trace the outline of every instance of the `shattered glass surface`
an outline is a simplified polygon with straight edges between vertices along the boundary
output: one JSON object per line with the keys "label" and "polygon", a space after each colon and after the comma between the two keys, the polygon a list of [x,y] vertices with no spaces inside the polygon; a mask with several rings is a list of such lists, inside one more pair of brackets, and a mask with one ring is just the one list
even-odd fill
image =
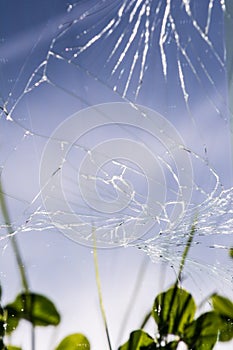
{"label": "shattered glass surface", "polygon": [[[155,262],[164,262],[178,270],[191,227],[195,221],[196,231],[185,269],[185,275],[199,282],[203,277],[203,273],[216,283],[216,288],[227,288],[232,291],[232,262],[228,252],[233,243],[233,194],[232,185],[230,89],[228,85],[231,80],[230,49],[226,46],[229,36],[225,24],[226,19],[231,24],[232,15],[231,6],[226,0],[137,0],[107,1],[81,0],[62,4],[54,15],[25,32],[9,35],[9,28],[1,39],[1,88],[0,92],[1,180],[11,219],[11,226],[16,236],[36,232],[60,231],[76,242],[92,247],[96,243],[100,247],[124,246],[142,250]],[[96,109],[110,104],[113,109],[118,103],[137,112],[138,121],[129,121],[130,112],[118,120],[101,110],[100,118],[105,117],[105,123],[90,127],[75,140],[63,135],[64,127],[71,116],[79,115],[75,127],[84,127]],[[3,252],[11,236],[6,233],[6,223],[1,216],[1,240]],[[56,163],[52,157],[44,163],[49,148],[49,144],[61,152],[60,162]],[[141,148],[156,161],[156,169],[148,163],[141,163]],[[58,201],[64,200],[57,195],[57,189],[60,185],[70,212],[62,211]],[[83,167],[83,159],[95,168],[93,174]],[[123,150],[129,150],[129,143],[134,149],[138,159]],[[121,206],[109,210],[108,205],[122,200]],[[148,183],[158,187],[151,193],[148,189]],[[91,187],[88,199],[92,200],[92,207],[84,197]],[[80,221],[73,221],[73,216],[78,216]],[[105,152],[117,148],[116,153]],[[51,191],[44,190],[51,183]],[[82,112],[90,110],[88,117]],[[149,229],[143,229],[150,221]]]}

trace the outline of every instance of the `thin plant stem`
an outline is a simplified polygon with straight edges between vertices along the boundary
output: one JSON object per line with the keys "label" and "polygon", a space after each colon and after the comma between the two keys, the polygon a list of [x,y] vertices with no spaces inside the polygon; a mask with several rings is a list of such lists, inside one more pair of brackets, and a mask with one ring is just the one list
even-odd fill
{"label": "thin plant stem", "polygon": [[150,318],[152,314],[151,312],[152,311],[148,312],[144,318],[144,319],[140,327],[140,329],[143,329],[146,325]]}
{"label": "thin plant stem", "polygon": [[[188,240],[185,247],[182,257],[180,265],[179,270],[176,281],[174,285],[174,286],[168,311],[168,315],[170,314],[173,308],[173,307],[177,293],[179,287],[178,286],[181,280],[182,273],[183,271],[187,256],[189,252],[196,230],[196,220],[195,220],[191,227],[191,229],[189,235]],[[161,309],[165,308],[164,307],[164,297],[162,302]]]}
{"label": "thin plant stem", "polygon": [[[192,243],[196,230],[196,220],[195,220],[192,226],[190,231],[188,240],[186,244],[185,249],[183,253],[180,265],[179,270],[175,284],[174,293],[171,301],[170,308],[172,308],[178,285],[181,279],[181,277],[185,263],[188,253],[191,247]],[[143,329],[147,323],[151,316],[151,311],[145,316],[140,328]]]}
{"label": "thin plant stem", "polygon": [[6,227],[8,234],[11,236],[10,239],[16,259],[20,274],[22,286],[26,293],[30,292],[29,291],[29,287],[28,280],[26,274],[25,268],[23,262],[17,242],[16,237],[15,238],[13,227],[12,227],[8,211],[3,191],[1,180],[0,182],[0,205],[2,213]]}
{"label": "thin plant stem", "polygon": [[102,292],[100,277],[99,270],[98,260],[97,249],[96,245],[95,232],[93,232],[94,242],[94,247],[93,252],[94,258],[95,274],[97,287],[99,300],[100,309],[103,321],[109,348],[109,350],[113,350],[112,349],[110,338],[107,321],[106,315],[104,307]]}
{"label": "thin plant stem", "polygon": [[[10,241],[12,245],[15,256],[19,271],[21,279],[22,286],[25,292],[26,297],[29,293],[29,285],[25,268],[23,261],[18,244],[16,238],[14,234],[14,230],[11,224],[11,222],[3,190],[1,180],[0,181],[0,205],[1,211],[3,216],[7,231],[10,237]],[[32,350],[35,350],[35,327],[32,323],[31,338],[32,346]],[[29,311],[30,313],[31,311],[31,306],[30,304]]]}
{"label": "thin plant stem", "polygon": [[191,247],[192,243],[196,230],[196,220],[195,220],[191,227],[191,229],[189,235],[188,241],[187,241],[185,249],[183,253],[180,265],[178,274],[175,285],[178,285],[181,279],[181,277],[185,263],[188,253]]}

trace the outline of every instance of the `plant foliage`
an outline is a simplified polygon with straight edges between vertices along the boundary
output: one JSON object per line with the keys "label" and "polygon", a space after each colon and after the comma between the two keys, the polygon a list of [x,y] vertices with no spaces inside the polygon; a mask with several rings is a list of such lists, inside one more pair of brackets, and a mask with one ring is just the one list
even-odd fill
{"label": "plant foliage", "polygon": [[[146,316],[141,329],[136,330],[131,333],[127,342],[120,346],[117,350],[177,350],[181,342],[186,344],[188,350],[209,350],[213,349],[218,339],[223,342],[233,339],[233,303],[225,297],[215,294],[211,296],[209,301],[212,306],[211,310],[195,317],[197,308],[193,297],[189,292],[179,287],[185,262],[196,230],[195,223],[191,228],[189,237],[183,254],[177,279],[174,285],[167,290],[156,296],[150,314]],[[12,244],[18,266],[22,284],[23,290],[19,295],[17,295],[14,301],[2,307],[1,299],[2,291],[0,285],[0,350],[24,350],[20,348],[6,343],[7,337],[15,331],[22,320],[31,323],[33,332],[35,327],[56,326],[60,323],[61,317],[54,303],[45,296],[31,292],[28,283],[27,276],[16,238],[12,236]],[[54,350],[91,350],[89,340],[81,333],[74,333],[64,338],[57,346]],[[97,255],[95,253],[95,264],[100,303],[108,340],[109,350],[112,350],[106,319],[103,307],[98,268]],[[10,220],[0,181],[0,207],[10,236],[14,230],[9,224]],[[154,338],[142,329],[150,317],[154,319],[157,332]],[[233,257],[233,247],[229,251],[230,257]],[[32,350],[35,350],[35,342],[33,342]]]}

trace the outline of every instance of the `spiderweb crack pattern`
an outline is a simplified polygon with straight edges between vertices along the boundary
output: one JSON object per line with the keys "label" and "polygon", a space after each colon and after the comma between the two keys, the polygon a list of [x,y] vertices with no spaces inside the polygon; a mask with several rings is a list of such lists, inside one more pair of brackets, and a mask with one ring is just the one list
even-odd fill
{"label": "spiderweb crack pattern", "polygon": [[[63,174],[63,187],[72,208],[82,216],[83,223],[94,222],[96,226],[105,228],[104,240],[107,234],[113,241],[118,239],[120,230],[124,233],[124,224],[134,221],[139,211],[144,213],[140,218],[142,226],[151,217],[145,202],[147,195],[143,170],[123,159],[113,159],[94,175],[82,173],[82,177],[96,182],[101,196],[109,202],[122,192],[127,193],[130,204],[125,212],[118,212],[110,216],[92,210],[80,199],[80,192],[75,193],[76,175],[79,169],[75,160],[88,155],[92,164],[98,165],[93,155],[94,139],[101,143],[106,141],[108,136],[134,140],[154,150],[165,177],[167,186],[166,201],[161,206],[160,214],[154,219],[156,227],[132,243],[130,239],[119,241],[123,245],[132,244],[145,250],[154,260],[163,259],[174,264],[174,253],[178,264],[194,217],[198,217],[197,230],[194,241],[194,248],[189,258],[190,265],[216,272],[224,260],[225,282],[232,283],[229,276],[230,262],[219,254],[227,255],[227,250],[232,241],[232,191],[228,177],[230,167],[229,154],[224,158],[227,142],[229,122],[227,100],[225,43],[224,34],[224,17],[226,13],[226,1],[208,0],[199,2],[190,0],[160,0],[82,1],[69,4],[55,31],[45,32],[39,38],[6,91],[1,92],[1,125],[12,138],[3,135],[3,146],[1,164],[1,176],[10,210],[14,212],[12,223],[15,233],[46,230],[54,228],[49,218],[50,214],[41,201],[42,190],[37,177],[32,178],[39,168],[43,148],[46,142],[51,140],[53,130],[72,114],[85,108],[108,102],[126,102],[136,109],[138,105],[144,105],[161,113],[165,119],[172,123],[184,139],[184,143],[174,145],[190,156],[193,169],[191,182],[192,196],[188,205],[183,212],[182,221],[174,228],[171,223],[171,215],[174,205],[184,206],[183,199],[176,196],[185,190],[180,182],[177,165],[166,146],[142,132],[129,126],[110,125],[90,135],[84,135],[73,144],[61,137],[56,140],[58,147],[69,150],[51,174],[51,180]],[[57,228],[64,226],[64,217],[70,214],[58,211],[52,216]],[[199,258],[195,248],[202,246],[208,253],[206,263]],[[16,166],[19,170],[16,185],[12,175]],[[5,227],[1,224],[1,239],[6,240]],[[66,228],[72,231],[78,230],[73,221]],[[19,185],[29,181],[33,190]],[[59,201],[55,193],[50,193],[52,200]],[[160,132],[166,134],[166,130],[161,127]]]}

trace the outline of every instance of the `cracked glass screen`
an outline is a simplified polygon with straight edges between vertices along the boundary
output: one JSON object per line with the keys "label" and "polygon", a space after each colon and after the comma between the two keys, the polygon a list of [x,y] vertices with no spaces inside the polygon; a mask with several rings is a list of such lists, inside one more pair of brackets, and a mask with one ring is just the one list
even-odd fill
{"label": "cracked glass screen", "polygon": [[[229,0],[101,0],[60,1],[40,2],[23,0],[16,3],[10,2],[0,4],[1,29],[0,34],[0,106],[1,234],[1,283],[5,300],[11,301],[20,283],[11,242],[13,236],[20,245],[32,288],[51,293],[58,302],[65,295],[64,318],[71,319],[89,334],[95,350],[105,345],[98,338],[99,329],[89,330],[88,325],[90,314],[87,307],[82,322],[71,315],[72,307],[68,295],[78,298],[79,309],[84,310],[81,299],[97,307],[92,254],[95,246],[99,248],[99,257],[103,272],[103,288],[106,292],[106,308],[114,329],[121,318],[116,305],[112,308],[112,285],[124,284],[128,296],[121,303],[125,306],[129,297],[128,284],[133,284],[129,276],[147,261],[147,272],[141,277],[145,286],[155,288],[152,276],[160,271],[160,286],[177,274],[191,228],[195,226],[193,241],[184,268],[183,282],[203,297],[215,291],[227,293],[232,298],[232,262],[228,252],[233,245],[232,136],[231,126],[232,94],[232,55],[231,40],[233,8]],[[59,336],[49,330],[43,340],[37,340],[44,349]],[[118,330],[112,330],[113,343],[122,342],[127,333],[118,334]],[[27,348],[27,341],[21,339],[23,330],[18,329],[15,336]],[[229,344],[221,343],[216,349],[230,349]],[[131,261],[123,277],[121,272],[127,261]],[[129,318],[125,332],[133,327]],[[139,298],[144,306],[143,287]],[[60,331],[66,333],[66,326],[62,325]]]}

